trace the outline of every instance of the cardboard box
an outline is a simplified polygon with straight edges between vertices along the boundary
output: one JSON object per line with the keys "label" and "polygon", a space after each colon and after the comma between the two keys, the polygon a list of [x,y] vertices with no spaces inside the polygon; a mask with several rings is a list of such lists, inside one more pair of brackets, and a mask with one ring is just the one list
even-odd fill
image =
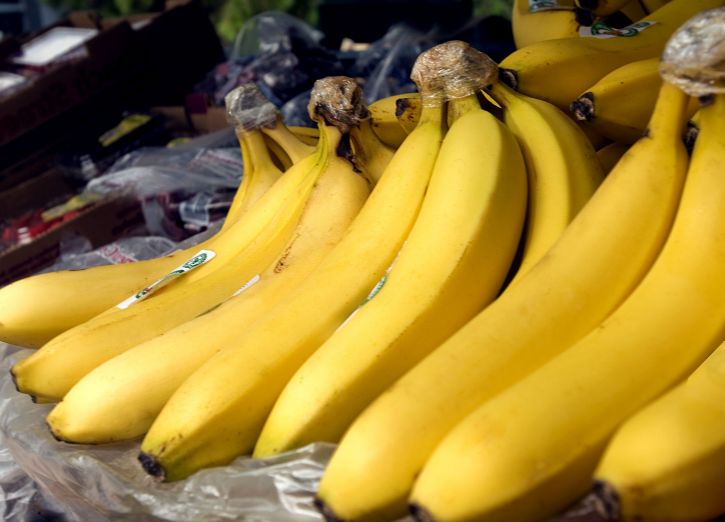
{"label": "cardboard box", "polygon": [[17,246],[0,253],[0,287],[20,278],[28,276],[52,264],[59,257],[61,244],[64,239],[74,235],[88,238],[94,248],[101,246],[128,235],[131,231],[145,224],[140,204],[135,198],[120,196],[99,203],[89,208],[73,219],[34,239],[31,243]]}

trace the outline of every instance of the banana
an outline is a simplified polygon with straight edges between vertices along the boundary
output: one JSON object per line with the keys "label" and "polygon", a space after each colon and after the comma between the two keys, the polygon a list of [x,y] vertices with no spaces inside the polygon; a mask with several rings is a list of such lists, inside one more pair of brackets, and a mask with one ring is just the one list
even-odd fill
{"label": "banana", "polygon": [[514,0],[511,13],[511,20],[514,42],[517,49],[545,40],[569,37],[577,37],[580,25],[575,8],[573,0],[558,0],[554,2],[555,6],[549,6],[542,8],[540,4],[533,4],[528,0]]}
{"label": "banana", "polygon": [[317,127],[289,126],[288,128],[299,140],[308,145],[316,146],[319,137],[319,131]]}
{"label": "banana", "polygon": [[575,0],[576,5],[581,8],[590,11],[597,16],[605,16],[610,15],[625,8],[630,3],[636,3],[636,0]]}
{"label": "banana", "polygon": [[138,345],[100,365],[76,383],[47,417],[47,423],[55,437],[62,440],[81,443],[99,443],[130,439],[144,434],[171,395],[196,368],[225,346],[233,344],[237,338],[269,314],[275,305],[290,295],[314,270],[321,260],[340,239],[368,196],[369,190],[367,182],[353,170],[347,160],[334,156],[344,135],[320,121],[322,139],[328,140],[324,146],[326,154],[331,155],[324,172],[320,175],[292,238],[276,261],[262,272],[247,289],[215,309],[180,325],[164,334]]}
{"label": "banana", "polygon": [[595,471],[595,490],[609,513],[617,513],[617,520],[646,522],[660,520],[679,521],[713,520],[725,512],[725,497],[721,486],[725,483],[725,378],[725,342],[684,382],[631,417],[617,429]]}
{"label": "banana", "polygon": [[17,387],[22,392],[46,399],[60,399],[84,375],[103,362],[140,343],[156,336],[208,310],[228,297],[244,283],[274,261],[292,235],[309,195],[327,160],[320,146],[317,152],[292,167],[248,212],[237,230],[232,229],[224,238],[235,242],[238,251],[213,272],[193,282],[187,275],[148,298],[127,306],[117,306],[57,336],[33,354],[17,362],[12,369]]}
{"label": "banana", "polygon": [[377,136],[374,131],[370,119],[368,119],[351,128],[350,135],[352,142],[352,148],[353,156],[359,164],[361,169],[365,174],[369,181],[373,186],[377,183],[395,154],[395,150],[382,142]]}
{"label": "banana", "polygon": [[399,147],[408,134],[401,126],[396,116],[397,112],[397,100],[417,97],[418,93],[406,93],[388,97],[375,101],[368,107],[372,121],[372,127],[376,135],[382,142],[390,147],[395,148]]}
{"label": "banana", "polygon": [[422,101],[417,97],[410,97],[408,98],[400,98],[396,100],[396,118],[403,129],[408,134],[413,130],[419,121],[422,108]]}
{"label": "banana", "polygon": [[[618,142],[631,144],[641,137],[653,110],[662,80],[659,74],[659,56],[629,63],[616,69],[603,77],[572,103],[570,109],[578,120],[587,122],[608,138]],[[693,115],[698,106],[697,98],[691,98],[688,108],[688,117]]]}
{"label": "banana", "polygon": [[265,142],[268,147],[274,154],[285,170],[289,169],[292,165],[300,161],[305,157],[313,153],[317,140],[313,144],[309,144],[303,141],[294,133],[284,125],[280,115],[278,115],[273,125],[266,126],[262,126],[261,130],[265,138]]}
{"label": "banana", "polygon": [[655,11],[669,2],[671,0],[638,0],[642,5],[644,9],[647,13],[651,13]]}
{"label": "banana", "polygon": [[[588,491],[592,475],[609,438],[623,421],[685,377],[725,339],[725,192],[721,164],[725,149],[725,95],[718,95],[714,105],[706,109],[705,120],[689,166],[680,205],[669,237],[653,267],[626,301],[597,327],[556,358],[471,413],[441,441],[418,478],[411,498],[421,519],[460,520],[537,520],[553,515]],[[630,455],[633,469],[648,462],[662,462],[676,455],[657,452],[660,442],[675,436],[670,429],[649,442],[652,456],[641,461],[639,455]],[[722,499],[722,483],[713,486]],[[686,478],[676,471],[672,473],[679,479]]]}
{"label": "banana", "polygon": [[518,279],[537,263],[562,234],[574,217],[591,197],[603,179],[603,173],[594,149],[585,135],[570,118],[553,105],[515,92],[500,82],[494,82],[486,90],[504,109],[504,121],[513,132],[521,145],[527,168],[529,197],[528,202],[527,219],[522,258],[514,280]]}
{"label": "banana", "polygon": [[610,172],[625,153],[629,150],[630,146],[629,144],[625,144],[613,142],[597,150],[597,158],[605,175]]}
{"label": "banana", "polygon": [[471,96],[451,101],[448,111],[455,113],[454,122],[445,136],[419,216],[384,283],[374,298],[359,309],[300,368],[282,392],[267,420],[254,450],[254,456],[265,457],[317,441],[337,442],[344,431],[359,413],[394,381],[495,298],[503,283],[517,248],[522,229],[526,206],[526,173],[522,157],[513,134],[493,116],[481,109],[474,91]]}
{"label": "banana", "polygon": [[435,58],[448,58],[443,66],[454,67],[462,57],[460,52],[443,53],[452,46],[444,44],[433,48],[420,55],[414,64],[411,76],[427,98],[432,98],[424,108],[419,125],[403,142],[345,236],[295,294],[275,308],[268,318],[229,347],[218,353],[187,379],[171,398],[153,424],[142,443],[140,459],[148,473],[170,480],[183,478],[204,467],[225,464],[240,455],[251,451],[267,416],[279,394],[297,369],[334,331],[365,297],[384,274],[405,240],[418,214],[443,137],[442,102],[429,93],[427,80],[436,85],[447,80]]}
{"label": "banana", "polygon": [[686,94],[667,83],[662,90],[650,127],[652,132],[632,147],[545,256],[492,303],[389,388],[360,415],[344,435],[323,476],[317,494],[321,510],[341,519],[400,516],[415,477],[437,444],[452,427],[479,404],[530,373],[590,331],[624,300],[651,266],[667,236],[679,200],[688,157],[679,137],[685,121]]}
{"label": "banana", "polygon": [[[626,36],[564,38],[539,42],[517,50],[504,59],[500,65],[507,70],[505,75],[518,91],[550,102],[567,111],[570,103],[606,74],[630,62],[659,56],[668,38],[681,24],[700,11],[725,5],[725,0],[673,0],[627,29],[615,31]],[[609,36],[612,31],[595,24],[592,29],[599,29]]]}
{"label": "banana", "polygon": [[631,0],[623,5],[618,12],[625,16],[630,23],[636,22],[647,16],[649,12],[645,10],[643,6],[639,0]]}
{"label": "banana", "polygon": [[[114,306],[133,293],[157,280],[204,249],[213,250],[217,255],[215,262],[205,265],[183,277],[186,282],[193,282],[222,265],[239,250],[239,235],[247,226],[246,219],[240,219],[282,173],[273,164],[260,138],[260,130],[244,129],[246,115],[242,114],[237,134],[241,136],[241,144],[246,170],[222,232],[200,244],[159,258],[120,265],[99,266],[81,270],[69,270],[37,275],[20,280],[0,289],[0,340],[13,344],[36,348],[45,344],[55,337]],[[244,100],[258,96],[246,86],[229,94]],[[265,110],[276,118],[276,113],[269,102],[255,110]]]}

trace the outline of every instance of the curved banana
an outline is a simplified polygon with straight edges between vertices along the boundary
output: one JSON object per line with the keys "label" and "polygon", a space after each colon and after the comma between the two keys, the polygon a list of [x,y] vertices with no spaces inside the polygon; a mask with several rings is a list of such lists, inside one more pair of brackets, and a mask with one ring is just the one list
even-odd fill
{"label": "curved banana", "polygon": [[631,145],[613,142],[597,150],[597,158],[605,175],[611,171],[621,158],[629,149]]}
{"label": "curved banana", "polygon": [[725,346],[723,342],[687,380],[631,417],[617,429],[594,473],[596,491],[603,493],[602,503],[610,513],[616,513],[618,520],[647,522],[660,520],[679,521],[714,520],[725,511],[725,497],[721,486],[725,483]]}
{"label": "curved banana", "polygon": [[[685,377],[725,339],[725,189],[721,165],[725,152],[725,95],[718,95],[714,105],[705,110],[703,125],[689,167],[680,205],[670,234],[653,267],[624,303],[597,327],[556,358],[471,413],[443,439],[418,477],[411,500],[436,520],[525,520],[546,518],[559,512],[589,490],[593,472],[608,440],[623,421]],[[653,446],[673,435],[669,430],[650,442]],[[664,460],[675,455],[656,453]]]}
{"label": "curved banana", "polygon": [[317,142],[319,138],[319,129],[316,127],[292,126],[288,126],[288,128],[299,140],[308,145],[316,146]]}
{"label": "curved banana", "polygon": [[556,0],[555,7],[547,5],[546,9],[537,4],[532,7],[530,0],[514,0],[511,13],[511,20],[514,42],[517,49],[545,40],[569,37],[577,37],[580,25],[575,8],[573,0]]}
{"label": "curved banana", "polygon": [[382,142],[377,136],[374,131],[369,118],[350,129],[350,136],[352,143],[352,151],[356,160],[360,165],[361,169],[373,186],[377,183],[395,154],[395,150]]}
{"label": "curved banana", "polygon": [[456,113],[455,121],[445,136],[419,216],[383,284],[374,298],[359,309],[311,356],[288,383],[267,419],[254,451],[254,456],[265,457],[317,441],[336,442],[359,413],[394,381],[496,297],[503,283],[517,248],[522,229],[526,206],[526,174],[522,156],[514,135],[493,116],[482,110],[475,95],[450,102],[448,111]]}
{"label": "curved banana", "polygon": [[440,440],[458,422],[482,402],[529,374],[595,327],[626,298],[651,266],[667,236],[679,199],[687,165],[687,154],[678,136],[685,123],[684,112],[687,96],[669,83],[663,87],[652,122],[650,136],[639,141],[610,174],[548,253],[515,284],[508,287],[503,294],[388,389],[358,417],[343,437],[322,478],[317,495],[325,509],[342,519],[382,516],[395,517],[405,510],[406,501],[416,475]]}
{"label": "curved banana", "polygon": [[396,118],[403,129],[408,135],[416,127],[421,115],[422,107],[422,102],[419,97],[409,97],[407,98],[400,98],[396,100]]}
{"label": "curved banana", "polygon": [[[629,63],[616,69],[603,77],[572,103],[570,109],[578,120],[587,122],[608,138],[621,143],[633,143],[642,136],[653,110],[662,81],[659,72],[659,56]],[[697,98],[692,98],[688,107],[688,117],[693,115],[698,106]]]}
{"label": "curved banana", "polygon": [[529,189],[526,229],[521,262],[513,281],[518,279],[537,263],[558,239],[575,216],[591,197],[603,179],[603,173],[594,149],[584,134],[570,118],[553,105],[515,92],[497,81],[487,88],[487,92],[504,108],[504,120],[520,143],[526,163]]}
{"label": "curved banana", "polygon": [[342,133],[321,123],[323,139],[330,140],[324,146],[327,154],[332,155],[312,192],[292,238],[276,261],[250,282],[250,287],[217,308],[132,348],[100,365],[77,382],[48,416],[47,423],[57,439],[81,443],[99,443],[130,439],[144,434],[171,395],[200,365],[225,346],[233,344],[237,338],[271,313],[274,306],[289,296],[312,273],[323,257],[336,245],[370,193],[367,182],[353,171],[347,160],[335,157]]}
{"label": "curved banana", "polygon": [[274,125],[266,126],[262,126],[260,130],[265,136],[265,142],[270,150],[275,154],[285,170],[289,169],[292,165],[300,161],[305,157],[313,153],[317,142],[316,138],[314,144],[308,144],[284,124],[279,114],[275,121]]}
{"label": "curved banana", "polygon": [[233,202],[222,232],[198,245],[158,258],[126,264],[101,266],[80,270],[69,270],[36,275],[20,280],[0,289],[0,340],[22,346],[37,348],[63,332],[84,322],[114,306],[133,293],[157,280],[189,259],[202,249],[212,249],[217,255],[215,261],[183,276],[187,282],[194,282],[224,263],[239,250],[239,236],[248,225],[241,218],[281,174],[274,165],[261,139],[259,130],[252,129],[246,130],[240,125],[237,132],[247,168]]}
{"label": "curved banana", "polygon": [[[251,208],[232,235],[226,233],[225,239],[234,240],[238,251],[228,258],[213,272],[195,281],[190,278],[198,269],[180,278],[157,294],[124,308],[115,307],[57,336],[33,354],[17,362],[12,369],[18,390],[45,399],[60,399],[86,373],[108,359],[140,343],[156,336],[210,309],[227,298],[244,283],[273,262],[289,240],[317,178],[324,168],[326,158],[320,146],[317,152],[294,166]],[[209,263],[220,263],[216,258]]]}
{"label": "curved banana", "polygon": [[[442,107],[440,102],[424,108],[419,125],[403,142],[345,236],[295,294],[275,308],[268,318],[233,345],[217,354],[191,376],[173,395],[153,424],[142,443],[140,460],[148,472],[168,480],[180,479],[204,467],[228,463],[237,456],[251,451],[274,402],[296,370],[334,331],[365,297],[384,274],[405,240],[418,214],[443,136]],[[423,92],[428,92],[427,81],[433,81],[431,57],[436,55],[436,47],[418,56],[411,75]],[[456,63],[460,54],[451,57]]]}
{"label": "curved banana", "polygon": [[390,147],[395,148],[399,147],[408,134],[401,126],[396,116],[397,112],[397,100],[418,97],[418,93],[405,93],[391,96],[378,100],[369,105],[370,116],[372,120],[372,127],[376,135],[382,142]]}
{"label": "curved banana", "polygon": [[637,1],[635,0],[575,0],[576,5],[581,8],[590,11],[597,16],[606,16],[621,10],[628,4]]}
{"label": "curved banana", "polygon": [[[508,69],[507,75],[515,85],[516,89],[525,94],[551,102],[564,110],[568,110],[569,104],[606,74],[630,62],[659,56],[671,34],[689,18],[703,10],[725,5],[725,0],[673,0],[626,30],[618,30],[630,36],[564,38],[539,42],[520,49],[511,54],[500,63],[501,67]],[[594,28],[598,27],[608,36],[612,31],[595,24]]]}

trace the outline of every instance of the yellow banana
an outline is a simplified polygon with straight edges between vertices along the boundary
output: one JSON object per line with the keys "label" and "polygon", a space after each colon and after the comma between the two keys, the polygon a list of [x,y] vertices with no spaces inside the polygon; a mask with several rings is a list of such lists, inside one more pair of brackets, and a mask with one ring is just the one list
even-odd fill
{"label": "yellow banana", "polygon": [[[418,214],[442,139],[442,100],[424,108],[419,125],[404,141],[345,236],[294,295],[274,309],[268,319],[242,337],[238,342],[217,354],[191,376],[173,395],[153,424],[142,443],[140,460],[149,473],[171,480],[180,479],[204,467],[227,463],[239,455],[251,451],[267,416],[279,394],[297,369],[334,331],[365,297],[373,286],[382,277],[406,238]],[[423,93],[428,93],[427,81],[438,82],[441,67],[454,67],[462,57],[460,52],[451,54],[446,63],[440,65],[435,59],[447,45],[434,48],[418,56],[411,75]]]}
{"label": "yellow banana", "polygon": [[638,0],[642,5],[644,9],[647,13],[651,13],[655,11],[661,7],[669,2],[671,0]]}
{"label": "yellow banana", "polygon": [[[700,11],[725,5],[725,0],[673,0],[627,29],[615,31],[626,36],[565,38],[539,42],[515,51],[501,62],[501,67],[509,70],[505,74],[515,85],[516,89],[525,94],[551,102],[564,110],[582,93],[609,72],[630,62],[659,56],[668,38],[681,24]],[[605,36],[611,36],[612,31],[595,24],[592,29],[603,31]]]}
{"label": "yellow banana", "polygon": [[514,0],[511,13],[511,20],[514,42],[517,49],[545,40],[569,37],[577,37],[580,25],[573,0],[559,0],[546,4],[545,8],[538,4],[533,4],[528,0]]}
{"label": "yellow banana", "polygon": [[[621,143],[633,143],[642,136],[655,104],[658,92],[662,82],[658,69],[659,56],[629,63],[612,71],[597,82],[571,104],[571,110],[578,120],[587,122],[608,138]],[[698,106],[696,98],[692,98],[688,107],[688,117],[693,115]]]}
{"label": "yellow banana", "polygon": [[[725,95],[718,95],[714,105],[705,110],[703,126],[690,163],[682,197],[670,235],[652,269],[622,305],[592,331],[559,356],[471,413],[442,440],[419,476],[411,499],[423,511],[437,520],[537,520],[555,514],[589,490],[593,472],[609,438],[623,421],[689,374],[725,339],[725,192],[721,164],[725,149]],[[659,441],[673,435],[671,431],[658,434]],[[630,250],[620,250],[619,255],[628,257]],[[674,455],[656,453],[665,460]]]}
{"label": "yellow banana", "polygon": [[401,126],[396,116],[397,112],[397,100],[418,97],[417,93],[407,93],[387,97],[376,101],[369,106],[370,115],[372,120],[372,127],[376,135],[382,142],[390,147],[395,148],[399,147],[407,135],[406,131]]}
{"label": "yellow banana", "polygon": [[303,141],[294,133],[284,125],[279,114],[275,120],[274,125],[264,126],[260,129],[265,136],[265,142],[269,149],[273,151],[285,170],[289,169],[292,165],[300,161],[307,156],[313,153],[317,140],[313,144],[309,144]]}
{"label": "yellow banana", "polygon": [[[193,282],[188,279],[194,272],[179,279],[156,294],[127,306],[117,306],[55,337],[36,352],[15,364],[12,369],[18,389],[23,392],[47,399],[60,399],[86,373],[110,358],[140,343],[156,336],[208,310],[226,299],[245,282],[273,262],[289,240],[317,178],[324,168],[325,157],[318,146],[318,151],[292,167],[250,210],[229,239],[235,240],[238,251],[213,272]],[[210,263],[219,262],[213,258]]]}
{"label": "yellow banana", "polygon": [[725,512],[725,498],[722,487],[725,482],[725,352],[725,342],[684,382],[630,418],[618,428],[595,471],[595,491],[601,492],[602,502],[609,513],[616,513],[618,521],[688,521],[713,520]]}
{"label": "yellow banana", "polygon": [[395,149],[384,144],[377,136],[373,130],[371,122],[369,118],[356,126],[351,128],[350,134],[353,156],[359,164],[363,172],[374,187],[384,172],[395,153]]}
{"label": "yellow banana", "polygon": [[597,158],[605,175],[611,171],[621,158],[629,149],[631,145],[613,142],[597,150]]}
{"label": "yellow banana", "polygon": [[518,279],[537,263],[561,235],[574,217],[591,197],[603,179],[603,173],[594,149],[580,128],[566,115],[553,105],[515,92],[497,81],[488,87],[487,91],[504,109],[504,121],[516,136],[521,146],[527,168],[529,193],[526,228],[522,258],[514,280]]}
{"label": "yellow banana", "polygon": [[288,129],[300,140],[308,145],[316,146],[319,137],[319,131],[317,127],[289,126],[288,125]]}
{"label": "yellow banana", "polygon": [[526,175],[523,160],[514,136],[501,122],[481,109],[475,94],[449,103],[449,111],[456,113],[455,120],[444,139],[419,216],[384,283],[374,298],[359,309],[311,356],[288,383],[274,407],[255,446],[254,455],[264,457],[318,441],[337,442],[344,431],[361,411],[400,376],[495,298],[503,283],[518,245],[526,208]]}
{"label": "yellow banana", "polygon": [[630,3],[635,3],[637,0],[575,0],[576,5],[581,8],[590,11],[597,16],[606,16],[621,10]]}
{"label": "yellow banana", "polygon": [[138,345],[100,365],[76,383],[48,416],[47,422],[56,438],[79,443],[100,443],[134,438],[144,434],[171,395],[200,365],[225,346],[233,344],[237,338],[269,314],[275,305],[292,294],[340,239],[369,194],[368,184],[360,175],[354,172],[346,159],[335,157],[342,134],[321,122],[325,153],[331,155],[309,199],[293,237],[276,261],[250,282],[251,286],[215,309],[180,325],[164,334]]}
{"label": "yellow banana", "polygon": [[541,366],[594,328],[625,299],[651,266],[669,230],[679,200],[688,158],[679,137],[685,122],[684,113],[687,96],[669,83],[663,87],[650,127],[651,134],[637,143],[610,174],[546,255],[502,295],[396,382],[356,419],[336,449],[319,486],[318,497],[323,509],[344,520],[401,515],[415,477],[439,441],[458,422],[481,403]]}
{"label": "yellow banana", "polygon": [[416,127],[421,115],[422,105],[420,98],[411,96],[407,98],[400,98],[396,100],[396,118],[403,129],[408,135]]}
{"label": "yellow banana", "polygon": [[[133,293],[157,280],[205,248],[217,253],[216,260],[188,274],[184,278],[188,283],[197,280],[226,262],[239,248],[239,235],[248,225],[240,219],[282,173],[273,165],[257,129],[244,130],[244,114],[237,133],[240,137],[246,170],[222,231],[203,243],[159,258],[120,265],[99,266],[81,270],[69,270],[42,274],[23,279],[0,289],[0,340],[13,344],[37,348],[63,332],[84,322],[114,306]],[[257,96],[245,87],[231,95],[243,99],[248,96]]]}

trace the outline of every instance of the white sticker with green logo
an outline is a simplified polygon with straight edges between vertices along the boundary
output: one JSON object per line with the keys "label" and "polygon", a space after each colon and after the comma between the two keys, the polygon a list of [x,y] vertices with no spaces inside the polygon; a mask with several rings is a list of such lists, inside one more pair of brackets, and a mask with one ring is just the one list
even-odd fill
{"label": "white sticker with green logo", "polygon": [[580,26],[579,35],[582,37],[609,38],[620,37],[631,37],[636,36],[644,30],[657,23],[654,21],[643,21],[635,23],[623,28],[613,28],[602,22],[598,22],[589,27]]}
{"label": "white sticker with green logo", "polygon": [[243,285],[243,286],[233,293],[231,297],[235,297],[239,295],[247,290],[255,284],[260,281],[261,277],[258,273]]}
{"label": "white sticker with green logo", "polygon": [[210,250],[202,250],[184,263],[167,274],[160,279],[149,285],[117,305],[116,307],[120,309],[124,309],[145,299],[150,295],[173,282],[180,277],[206,263],[215,257],[216,253]]}
{"label": "white sticker with green logo", "polygon": [[375,297],[382,289],[386,283],[389,277],[389,275],[400,254],[399,252],[386,270],[384,274],[364,299],[336,330],[338,330],[347,324],[352,318],[361,308]]}
{"label": "white sticker with green logo", "polygon": [[529,0],[529,5],[528,9],[530,13],[555,10],[570,10],[574,9],[574,0]]}

